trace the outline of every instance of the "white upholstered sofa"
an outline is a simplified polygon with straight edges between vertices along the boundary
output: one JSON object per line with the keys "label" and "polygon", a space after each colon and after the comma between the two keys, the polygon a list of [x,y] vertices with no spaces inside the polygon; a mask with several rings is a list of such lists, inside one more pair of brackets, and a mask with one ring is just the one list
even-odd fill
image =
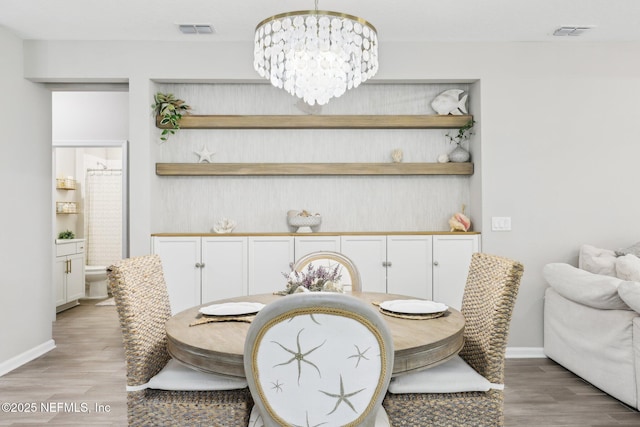
{"label": "white upholstered sofa", "polygon": [[[544,268],[543,275],[549,285],[545,292],[544,313],[544,351],[547,356],[610,395],[636,409],[640,406],[640,260],[631,247],[629,251],[616,252],[583,244],[580,251],[578,268],[564,263],[547,264]],[[639,250],[640,245],[633,245]]]}

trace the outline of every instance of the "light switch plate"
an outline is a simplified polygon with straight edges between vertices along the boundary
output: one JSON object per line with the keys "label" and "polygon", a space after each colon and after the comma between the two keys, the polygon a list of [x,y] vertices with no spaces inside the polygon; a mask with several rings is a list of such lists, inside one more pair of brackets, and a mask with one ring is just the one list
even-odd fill
{"label": "light switch plate", "polygon": [[492,217],[492,231],[511,231],[511,217]]}

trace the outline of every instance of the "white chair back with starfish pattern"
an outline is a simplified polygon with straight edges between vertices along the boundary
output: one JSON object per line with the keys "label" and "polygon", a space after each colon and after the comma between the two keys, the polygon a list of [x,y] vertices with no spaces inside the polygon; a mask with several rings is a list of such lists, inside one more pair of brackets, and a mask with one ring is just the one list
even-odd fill
{"label": "white chair back with starfish pattern", "polygon": [[378,312],[363,302],[348,295],[323,292],[286,295],[262,309],[251,324],[246,341],[244,363],[248,382],[255,404],[249,426],[360,426],[389,425],[381,403],[389,383],[394,357],[393,343],[388,327]]}

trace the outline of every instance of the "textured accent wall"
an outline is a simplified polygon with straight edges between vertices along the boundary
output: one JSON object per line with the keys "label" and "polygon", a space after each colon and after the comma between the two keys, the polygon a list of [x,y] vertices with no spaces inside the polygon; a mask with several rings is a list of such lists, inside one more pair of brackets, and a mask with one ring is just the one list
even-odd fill
{"label": "textured accent wall", "polygon": [[[238,221],[237,232],[285,232],[290,230],[286,223],[286,212],[291,209],[305,209],[323,214],[323,222],[318,231],[446,231],[448,218],[464,204],[469,205],[469,176],[387,176],[216,177],[153,177],[152,232],[209,232],[216,221],[224,216]],[[390,152],[397,148],[403,149],[405,162],[435,162],[439,154],[448,152],[453,148],[445,138],[446,130],[181,130],[164,143],[159,142],[160,129],[153,132],[152,156],[153,162],[198,162],[197,152],[205,147],[214,152],[213,162],[391,162]],[[173,93],[194,108],[193,114],[306,114],[297,105],[297,99],[282,91],[265,84],[158,84],[158,91]],[[435,114],[430,105],[434,97],[444,90],[454,88],[469,90],[466,84],[365,84],[322,107],[321,114]]]}

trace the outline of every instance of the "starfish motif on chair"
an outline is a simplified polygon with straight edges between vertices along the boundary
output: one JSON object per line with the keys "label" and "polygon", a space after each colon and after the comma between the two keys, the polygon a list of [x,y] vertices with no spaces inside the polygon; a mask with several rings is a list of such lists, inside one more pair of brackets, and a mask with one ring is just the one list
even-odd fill
{"label": "starfish motif on chair", "polygon": [[340,374],[340,390],[339,394],[333,394],[322,390],[318,390],[328,396],[333,397],[338,399],[335,406],[332,411],[326,415],[329,415],[336,411],[342,401],[349,406],[354,412],[358,413],[353,405],[348,398],[349,398],[359,393],[365,389],[363,388],[354,392],[349,393],[345,393],[344,388],[342,376]]}
{"label": "starfish motif on chair", "polygon": [[361,360],[362,359],[369,360],[368,357],[365,356],[365,354],[370,348],[370,347],[364,350],[365,351],[360,351],[359,347],[357,345],[353,345],[356,347],[357,353],[348,357],[349,358],[357,358],[356,368],[357,368]]}
{"label": "starfish motif on chair", "polygon": [[313,426],[309,424],[308,412],[306,412],[306,424],[305,426],[301,426],[294,424],[292,425],[295,427],[318,427],[322,425],[326,424],[328,423],[324,422],[317,424],[313,425]]}
{"label": "starfish motif on chair", "polygon": [[279,380],[275,380],[277,381],[271,383],[272,385],[272,389],[276,391],[277,392],[281,392],[283,391],[282,387],[284,384],[279,382]]}
{"label": "starfish motif on chair", "polygon": [[295,360],[297,362],[298,372],[298,386],[300,383],[300,379],[301,373],[302,361],[314,367],[317,371],[320,377],[322,377],[321,373],[319,369],[316,365],[305,358],[307,356],[314,351],[320,347],[325,344],[326,340],[321,344],[304,353],[302,352],[300,344],[300,336],[304,328],[298,332],[296,340],[297,346],[297,351],[292,350],[287,348],[281,344],[277,342],[273,341],[272,342],[278,345],[283,349],[293,355],[293,357],[287,361],[279,364],[274,365],[274,367],[281,366],[289,364]]}

